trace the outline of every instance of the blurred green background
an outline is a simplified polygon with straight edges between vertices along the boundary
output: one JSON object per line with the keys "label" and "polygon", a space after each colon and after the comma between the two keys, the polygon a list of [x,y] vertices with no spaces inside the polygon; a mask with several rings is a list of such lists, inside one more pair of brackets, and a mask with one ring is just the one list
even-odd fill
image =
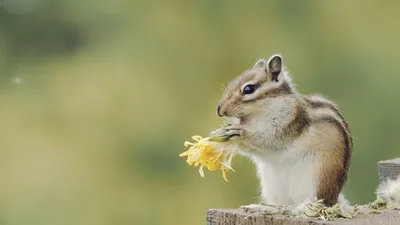
{"label": "blurred green background", "polygon": [[205,224],[205,215],[208,208],[234,208],[257,201],[258,187],[254,166],[245,158],[237,157],[234,162],[235,173],[229,173],[230,183],[224,182],[220,173],[206,172],[206,178],[201,178],[195,168],[191,168],[177,155],[185,150],[183,142],[195,134],[206,135],[221,124],[215,112],[224,84],[263,57],[267,58],[274,53],[281,53],[299,90],[304,93],[321,93],[338,102],[352,130],[355,145],[349,179],[344,193],[353,204],[361,204],[374,200],[374,191],[378,183],[376,161],[400,156],[397,140],[400,121],[399,89],[400,59],[399,1],[316,1],[238,1],[200,0],[196,1],[60,0],[0,0],[0,224],[13,225],[31,224],[50,225],[155,224],[166,225],[187,224],[196,225]]}

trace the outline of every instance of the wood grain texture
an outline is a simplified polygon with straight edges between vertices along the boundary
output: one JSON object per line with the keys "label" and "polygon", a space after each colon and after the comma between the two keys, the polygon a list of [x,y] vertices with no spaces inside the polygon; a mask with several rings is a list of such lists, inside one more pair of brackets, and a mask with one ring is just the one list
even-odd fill
{"label": "wood grain texture", "polygon": [[210,209],[207,213],[207,225],[376,225],[400,225],[400,216],[399,211],[385,211],[380,214],[366,215],[362,215],[354,219],[344,220],[346,219],[341,219],[332,221],[310,220],[308,219],[292,218],[280,215],[269,216],[255,215],[248,214],[238,209]]}
{"label": "wood grain texture", "polygon": [[400,158],[396,158],[396,159],[381,161],[378,162],[379,182],[381,183],[389,178],[392,179],[396,179],[399,175],[400,177]]}

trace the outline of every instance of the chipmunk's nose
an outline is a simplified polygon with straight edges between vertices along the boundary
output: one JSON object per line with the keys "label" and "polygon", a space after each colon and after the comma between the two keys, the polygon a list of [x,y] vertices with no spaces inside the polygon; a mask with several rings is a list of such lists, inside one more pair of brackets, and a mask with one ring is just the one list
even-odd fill
{"label": "chipmunk's nose", "polygon": [[217,110],[217,114],[219,117],[223,117],[223,114],[221,112],[221,105],[218,105]]}

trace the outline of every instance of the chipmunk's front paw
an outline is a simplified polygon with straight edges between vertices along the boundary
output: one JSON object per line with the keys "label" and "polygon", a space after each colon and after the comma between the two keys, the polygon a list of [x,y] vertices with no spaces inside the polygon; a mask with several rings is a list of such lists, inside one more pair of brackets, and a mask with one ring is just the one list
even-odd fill
{"label": "chipmunk's front paw", "polygon": [[237,140],[242,139],[245,133],[245,132],[241,125],[237,124],[228,124],[216,130],[211,133],[211,136],[213,140],[223,140],[221,141]]}
{"label": "chipmunk's front paw", "polygon": [[280,213],[280,209],[277,207],[269,206],[258,204],[251,204],[249,205],[241,206],[239,209],[247,213],[255,213],[268,214],[273,215],[271,214],[276,214]]}
{"label": "chipmunk's front paw", "polygon": [[245,132],[241,125],[237,124],[232,124],[225,127],[224,126],[225,134],[225,135],[229,137],[229,140],[237,140],[243,138]]}

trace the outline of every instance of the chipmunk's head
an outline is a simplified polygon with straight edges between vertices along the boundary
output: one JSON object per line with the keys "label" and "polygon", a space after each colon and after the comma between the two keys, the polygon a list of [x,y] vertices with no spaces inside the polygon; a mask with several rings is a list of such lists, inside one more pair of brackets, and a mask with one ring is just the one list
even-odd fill
{"label": "chipmunk's head", "polygon": [[257,61],[254,67],[245,71],[229,83],[229,84],[225,89],[221,100],[217,108],[217,115],[221,117],[233,117],[242,118],[265,109],[271,100],[284,96],[292,94],[294,90],[291,83],[291,79],[285,71],[283,65],[283,58],[279,55],[273,55],[268,61],[261,59]]}

